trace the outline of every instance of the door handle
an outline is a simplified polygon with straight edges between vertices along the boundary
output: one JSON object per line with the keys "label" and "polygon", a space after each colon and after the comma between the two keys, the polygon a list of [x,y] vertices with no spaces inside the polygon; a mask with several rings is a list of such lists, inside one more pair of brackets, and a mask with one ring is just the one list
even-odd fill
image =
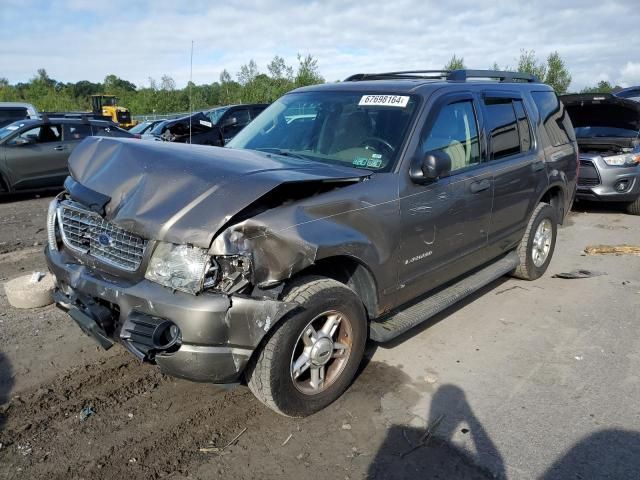
{"label": "door handle", "polygon": [[537,171],[539,171],[545,169],[545,163],[542,161],[537,161],[532,164],[532,168],[534,172]]}
{"label": "door handle", "polygon": [[491,183],[487,178],[483,180],[471,183],[470,189],[473,194],[478,193],[486,190],[490,188],[491,184]]}
{"label": "door handle", "polygon": [[60,145],[55,147],[54,146],[54,150],[58,151],[62,151],[66,148],[64,146]]}

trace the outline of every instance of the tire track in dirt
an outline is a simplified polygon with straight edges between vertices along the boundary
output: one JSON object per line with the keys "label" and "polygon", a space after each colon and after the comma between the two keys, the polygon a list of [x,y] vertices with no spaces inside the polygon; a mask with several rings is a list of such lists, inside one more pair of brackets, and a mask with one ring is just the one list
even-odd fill
{"label": "tire track in dirt", "polygon": [[[153,478],[177,471],[198,454],[197,447],[205,445],[212,436],[225,435],[246,424],[250,417],[258,418],[263,409],[244,387],[229,392],[207,384],[195,384],[163,376],[155,367],[144,365],[124,354],[81,368],[76,368],[64,373],[51,382],[13,398],[3,411],[8,420],[0,437],[4,449],[0,453],[0,478],[13,478],[19,474],[18,468],[29,472],[29,478],[111,478],[120,480],[128,477]],[[84,406],[90,406],[97,412],[82,423],[77,415]]]}

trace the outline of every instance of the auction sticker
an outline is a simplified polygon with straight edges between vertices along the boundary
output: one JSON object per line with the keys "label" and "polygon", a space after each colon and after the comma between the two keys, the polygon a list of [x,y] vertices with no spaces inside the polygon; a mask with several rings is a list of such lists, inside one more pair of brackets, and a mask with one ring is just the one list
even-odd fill
{"label": "auction sticker", "polygon": [[410,98],[409,96],[387,95],[363,95],[360,100],[358,106],[388,106],[405,108],[407,105]]}

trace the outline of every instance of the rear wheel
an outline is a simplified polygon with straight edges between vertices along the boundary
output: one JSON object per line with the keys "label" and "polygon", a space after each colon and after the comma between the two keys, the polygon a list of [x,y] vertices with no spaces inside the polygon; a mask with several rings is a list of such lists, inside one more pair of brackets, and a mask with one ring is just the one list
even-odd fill
{"label": "rear wheel", "polygon": [[542,276],[547,269],[552,257],[555,247],[557,228],[557,219],[556,210],[550,205],[546,203],[540,203],[533,212],[525,233],[517,250],[520,260],[520,264],[513,273],[515,277],[527,280],[534,280]]}
{"label": "rear wheel", "polygon": [[361,301],[348,287],[334,280],[322,277],[305,277],[291,285],[284,297],[284,301],[297,303],[301,306],[278,325],[247,368],[247,382],[250,389],[259,400],[280,414],[296,417],[307,416],[322,409],[338,398],[346,389],[353,379],[363,356],[367,333],[366,314]]}
{"label": "rear wheel", "polygon": [[629,214],[636,215],[640,215],[640,197],[635,200],[635,201],[630,203],[626,205],[626,210]]}

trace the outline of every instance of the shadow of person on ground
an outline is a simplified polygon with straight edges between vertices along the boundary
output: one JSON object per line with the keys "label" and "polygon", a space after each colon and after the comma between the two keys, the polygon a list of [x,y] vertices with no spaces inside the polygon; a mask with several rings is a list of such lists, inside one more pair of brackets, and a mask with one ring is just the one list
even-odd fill
{"label": "shadow of person on ground", "polygon": [[540,480],[591,479],[604,479],[627,480],[640,478],[640,432],[618,429],[607,429],[592,434],[579,442],[560,458],[546,471]]}
{"label": "shadow of person on ground", "polygon": [[[474,479],[505,478],[506,474],[502,456],[469,405],[463,390],[455,385],[443,385],[433,394],[428,420],[430,436],[426,436],[427,430],[397,425],[390,428],[388,434],[369,467],[367,478],[374,479],[456,479],[465,480]],[[462,448],[453,442],[453,436],[469,435],[472,448]]]}
{"label": "shadow of person on ground", "polygon": [[13,371],[8,359],[4,354],[0,352],[0,431],[1,433],[6,420],[3,407],[9,400],[14,381],[13,376]]}

